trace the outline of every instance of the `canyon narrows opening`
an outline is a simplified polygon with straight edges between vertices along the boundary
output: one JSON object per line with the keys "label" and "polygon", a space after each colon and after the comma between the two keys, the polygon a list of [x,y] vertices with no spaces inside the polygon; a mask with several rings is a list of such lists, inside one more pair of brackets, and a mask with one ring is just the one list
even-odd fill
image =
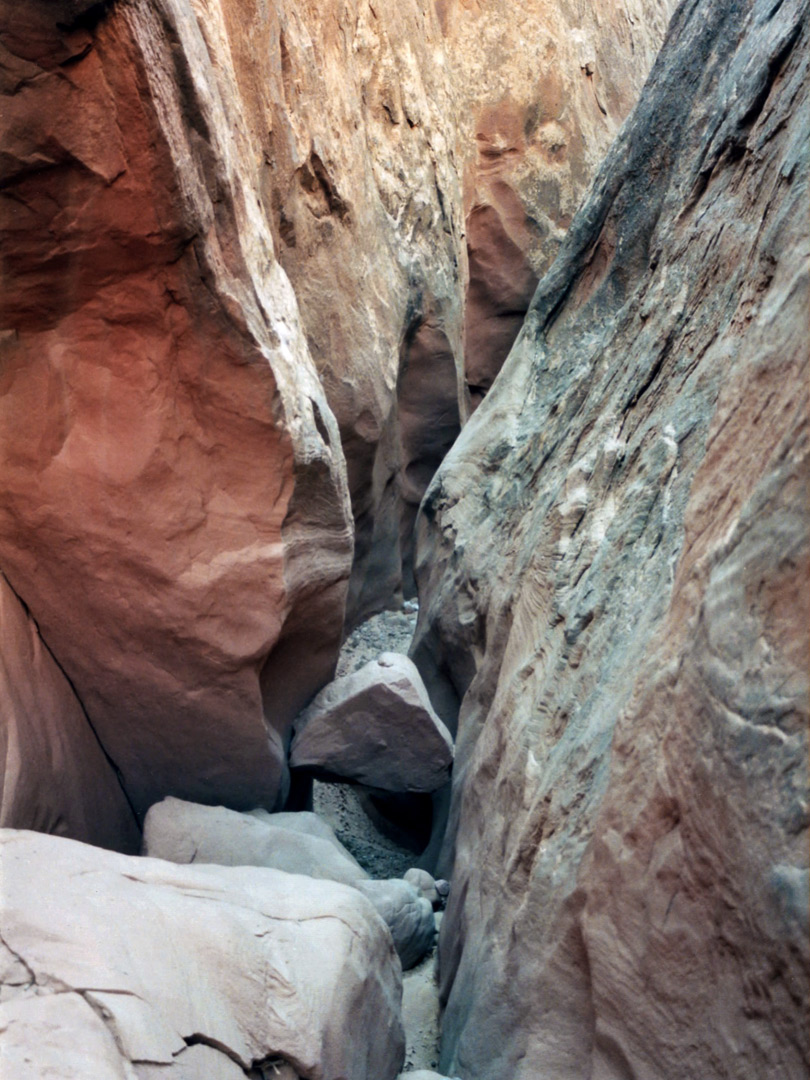
{"label": "canyon narrows opening", "polygon": [[810,902],[808,779],[810,260],[810,0],[527,0],[516,9],[496,0],[0,0],[0,858],[0,1072],[5,1080],[448,1080],[805,1080],[809,1070]]}

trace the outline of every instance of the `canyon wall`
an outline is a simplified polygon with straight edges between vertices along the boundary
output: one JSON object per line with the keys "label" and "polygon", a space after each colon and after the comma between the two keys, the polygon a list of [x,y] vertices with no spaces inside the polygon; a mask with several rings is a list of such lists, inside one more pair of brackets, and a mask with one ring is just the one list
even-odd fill
{"label": "canyon wall", "polygon": [[245,111],[215,6],[138,2],[127,4],[45,3],[3,4],[0,17],[3,58],[2,316],[0,565],[70,683],[138,814],[168,792],[238,806],[273,806],[285,796],[287,727],[298,710],[330,676],[339,644],[353,543],[340,436],[308,351],[292,288],[276,260],[243,115]]}
{"label": "canyon wall", "polygon": [[433,474],[515,337],[540,271],[547,265],[598,162],[637,96],[665,29],[670,0],[583,10],[542,0],[523,5],[519,22],[501,2],[407,0],[395,5],[369,4],[367,0],[276,3],[223,4],[224,25],[246,106],[246,122],[280,261],[295,288],[309,345],[343,438],[355,525],[355,554],[346,615],[349,627],[405,594],[413,596],[412,537],[417,508]]}
{"label": "canyon wall", "polygon": [[438,6],[452,82],[461,98],[458,116],[469,276],[464,322],[465,379],[473,408],[478,404],[491,385],[519,331],[538,280],[552,262],[580,200],[619,127],[634,104],[662,40],[674,3],[670,0],[603,2],[587,5],[560,0],[525,0],[517,18],[513,6],[494,0],[441,0]]}
{"label": "canyon wall", "polygon": [[808,809],[807,805],[808,641],[807,428],[808,406],[808,4],[802,0],[687,0],[679,9],[637,108],[617,139],[539,289],[506,366],[429,487],[418,527],[416,571],[422,605],[413,654],[446,714],[459,710],[451,822],[438,870],[454,881],[439,941],[444,1015],[442,1072],[471,1079],[671,1080],[674,1076],[800,1080],[808,1067]]}
{"label": "canyon wall", "polygon": [[161,2],[5,1],[0,6],[2,93],[0,468],[0,564],[40,640],[61,671],[137,814],[166,793],[239,807],[282,803],[288,786],[286,756],[290,720],[330,676],[343,627],[413,591],[413,525],[422,495],[475,400],[464,371],[465,307],[475,315],[484,276],[510,310],[496,334],[502,352],[593,168],[640,86],[663,30],[664,0],[643,13],[614,3],[588,11],[532,0],[520,32],[503,4],[409,0],[402,4],[171,0]]}

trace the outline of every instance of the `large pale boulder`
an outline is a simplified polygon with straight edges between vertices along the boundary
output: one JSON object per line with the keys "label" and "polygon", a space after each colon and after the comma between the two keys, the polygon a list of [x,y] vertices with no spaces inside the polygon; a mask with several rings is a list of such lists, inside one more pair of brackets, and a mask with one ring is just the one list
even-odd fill
{"label": "large pale boulder", "polygon": [[469,1080],[630,1077],[801,1080],[810,1060],[806,1011],[810,982],[807,927],[808,363],[808,4],[702,0],[680,6],[638,107],[618,138],[537,294],[506,366],[437,475],[423,503],[417,561],[421,612],[414,654],[437,700],[460,703],[451,823],[439,869],[454,881],[439,939],[444,1002],[442,1070]]}
{"label": "large pale boulder", "polygon": [[392,792],[432,792],[446,783],[453,760],[452,737],[433,709],[419,673],[412,661],[400,654],[384,653],[376,660],[328,685],[296,719],[289,765]]}
{"label": "large pale boulder", "polygon": [[434,944],[436,929],[432,906],[411,883],[401,880],[370,881],[368,874],[340,843],[328,824],[314,814],[250,812],[240,813],[221,807],[201,806],[170,797],[151,807],[144,822],[143,855],[183,864],[212,864],[224,866],[260,866],[354,886],[367,896],[388,926],[403,967],[407,969],[417,963]]}
{"label": "large pale boulder", "polygon": [[223,807],[204,806],[169,797],[149,809],[144,822],[142,854],[182,864],[209,863],[225,866],[261,866],[320,879],[352,884],[368,875],[337,839],[324,821],[323,828],[331,833],[331,838],[314,834],[310,825],[306,832],[288,823],[294,814],[277,815],[288,820],[274,824],[274,814],[262,819],[249,813],[239,813]]}
{"label": "large pale boulder", "polygon": [[224,1080],[285,1061],[298,1075],[316,1080],[394,1080],[404,1058],[400,1017],[401,970],[382,920],[357,890],[260,868],[185,867],[112,853],[56,837],[4,830],[0,835],[3,864],[2,914],[3,956],[0,1056],[5,1080],[51,1075],[71,1080],[155,1080],[159,1076],[195,1080],[202,1076]]}
{"label": "large pale boulder", "polygon": [[272,808],[285,794],[287,729],[296,712],[331,675],[340,639],[352,547],[350,510],[339,433],[310,356],[292,288],[274,255],[269,194],[264,192],[220,5],[171,0],[119,4],[4,2],[0,6],[0,39],[3,43],[3,189],[0,193],[2,394],[0,398],[0,564],[71,684],[138,814],[167,792],[207,801]]}
{"label": "large pale boulder", "polygon": [[0,578],[0,801],[0,826],[32,829],[56,833],[103,846],[138,850],[140,835],[137,822],[113,768],[102,749],[76,694],[41,638],[37,626],[1,573]]}

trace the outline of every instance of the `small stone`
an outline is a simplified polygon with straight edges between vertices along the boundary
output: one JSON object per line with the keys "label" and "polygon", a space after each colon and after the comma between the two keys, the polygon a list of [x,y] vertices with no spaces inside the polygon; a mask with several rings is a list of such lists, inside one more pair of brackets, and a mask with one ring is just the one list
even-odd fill
{"label": "small stone", "polygon": [[426,899],[434,906],[439,902],[440,895],[436,887],[436,883],[430,873],[422,869],[416,867],[412,867],[404,874],[404,880],[409,883]]}

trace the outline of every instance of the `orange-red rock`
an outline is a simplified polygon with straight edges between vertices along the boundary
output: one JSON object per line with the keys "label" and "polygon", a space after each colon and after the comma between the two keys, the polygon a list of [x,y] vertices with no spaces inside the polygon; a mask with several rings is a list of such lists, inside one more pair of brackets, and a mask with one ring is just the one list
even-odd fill
{"label": "orange-red rock", "polygon": [[806,1],[705,0],[680,6],[638,107],[614,144],[536,297],[503,371],[435,477],[423,503],[416,563],[421,605],[416,656],[426,682],[460,704],[450,829],[439,870],[453,882],[439,940],[444,1001],[442,1071],[472,1080],[624,1077],[801,1080],[810,1061],[806,1008],[809,995],[807,766],[810,549],[807,524],[810,250],[807,227],[810,23]]}
{"label": "orange-red rock", "polygon": [[140,836],[136,821],[117,778],[71,686],[40,637],[35,623],[0,573],[0,760],[4,764],[0,782],[0,827],[17,827],[55,833],[103,846],[138,850]]}
{"label": "orange-red rock", "polygon": [[167,793],[238,806],[274,805],[285,791],[285,730],[298,709],[331,674],[340,637],[351,550],[351,529],[340,439],[307,349],[291,287],[274,256],[260,184],[218,8],[166,2],[159,5],[25,5],[31,25],[24,35],[3,11],[4,78],[9,95],[3,116],[4,180],[0,208],[3,259],[2,342],[0,563],[71,682],[138,812]]}

